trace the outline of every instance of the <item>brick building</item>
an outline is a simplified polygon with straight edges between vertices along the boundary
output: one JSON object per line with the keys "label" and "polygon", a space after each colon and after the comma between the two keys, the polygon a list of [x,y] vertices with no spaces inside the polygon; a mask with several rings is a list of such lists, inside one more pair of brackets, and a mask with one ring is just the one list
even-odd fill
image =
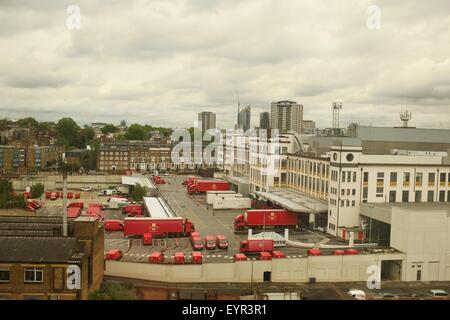
{"label": "brick building", "polygon": [[[89,217],[80,217],[69,223],[68,237],[62,237],[62,217],[40,217],[2,216],[0,222],[0,299],[35,300],[63,300],[88,299],[89,293],[99,289],[103,279],[104,267],[104,233],[103,228],[97,219]],[[70,289],[67,284],[68,269],[77,266],[80,271],[80,289]]]}

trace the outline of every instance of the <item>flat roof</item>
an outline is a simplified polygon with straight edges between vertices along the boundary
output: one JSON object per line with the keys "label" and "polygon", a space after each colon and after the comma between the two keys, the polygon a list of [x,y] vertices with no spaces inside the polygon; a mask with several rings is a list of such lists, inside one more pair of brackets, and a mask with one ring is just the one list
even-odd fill
{"label": "flat roof", "polygon": [[148,188],[149,189],[155,189],[156,187],[154,183],[148,178],[144,176],[122,176],[121,178],[121,182],[123,185],[127,185],[134,186],[138,184],[140,184],[140,185]]}
{"label": "flat roof", "polygon": [[314,213],[319,213],[328,212],[328,204],[325,200],[321,200],[305,194],[293,190],[287,189],[279,189],[268,192],[256,192],[257,195],[263,198],[281,206],[289,210],[296,212]]}
{"label": "flat roof", "polygon": [[167,204],[163,198],[153,197],[144,197],[144,201],[147,211],[152,218],[158,218],[177,217],[176,213],[172,210],[170,206]]}
{"label": "flat roof", "polygon": [[447,217],[450,217],[450,202],[422,202],[418,203],[412,202],[410,203],[365,203],[361,204],[360,214],[365,216],[371,218],[390,224],[391,222],[392,208],[399,208],[413,212],[419,211],[423,212],[436,211],[447,211]]}
{"label": "flat roof", "polygon": [[244,177],[226,176],[225,175],[224,179],[229,182],[236,184],[249,184],[249,179]]}

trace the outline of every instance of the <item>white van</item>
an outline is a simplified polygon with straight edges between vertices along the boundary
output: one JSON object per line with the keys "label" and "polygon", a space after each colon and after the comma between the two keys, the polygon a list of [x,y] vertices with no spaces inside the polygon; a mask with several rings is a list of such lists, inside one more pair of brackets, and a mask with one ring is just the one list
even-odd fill
{"label": "white van", "polygon": [[109,196],[117,194],[117,190],[111,189],[103,189],[105,190],[101,190],[98,194],[100,196]]}
{"label": "white van", "polygon": [[128,199],[119,197],[112,197],[108,199],[108,202],[113,203],[124,204],[128,204]]}
{"label": "white van", "polygon": [[352,289],[350,290],[346,293],[354,298],[354,299],[359,300],[366,300],[366,296],[365,292],[361,290]]}

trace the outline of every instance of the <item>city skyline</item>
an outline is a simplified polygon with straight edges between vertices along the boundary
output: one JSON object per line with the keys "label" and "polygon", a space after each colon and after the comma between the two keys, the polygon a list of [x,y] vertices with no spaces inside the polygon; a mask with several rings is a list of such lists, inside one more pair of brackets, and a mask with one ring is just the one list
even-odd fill
{"label": "city skyline", "polygon": [[[269,111],[272,101],[292,100],[304,105],[304,118],[316,121],[318,127],[329,127],[331,123],[331,102],[342,99],[344,106],[341,116],[343,127],[353,121],[363,125],[386,126],[399,125],[398,114],[407,107],[414,115],[411,125],[419,127],[450,128],[450,58],[448,19],[447,13],[450,5],[447,1],[434,0],[434,6],[418,1],[409,1],[407,11],[398,3],[379,1],[380,28],[372,30],[367,25],[371,1],[351,1],[341,4],[330,2],[320,5],[312,2],[284,1],[209,2],[179,1],[173,4],[162,1],[143,1],[133,4],[113,2],[106,7],[87,1],[78,1],[81,21],[80,29],[70,30],[66,25],[69,2],[53,1],[37,4],[30,1],[0,3],[3,28],[0,39],[4,57],[0,64],[0,117],[17,118],[32,116],[41,120],[55,120],[68,115],[80,123],[100,121],[117,123],[126,117],[128,123],[145,123],[170,127],[192,127],[197,113],[206,110],[216,113],[218,127],[232,129],[236,121],[237,100],[235,93],[238,89],[242,105],[252,105],[252,126],[257,124],[259,112]],[[277,26],[267,23],[268,18],[278,21]],[[303,19],[297,19],[304,11],[309,13]]]}

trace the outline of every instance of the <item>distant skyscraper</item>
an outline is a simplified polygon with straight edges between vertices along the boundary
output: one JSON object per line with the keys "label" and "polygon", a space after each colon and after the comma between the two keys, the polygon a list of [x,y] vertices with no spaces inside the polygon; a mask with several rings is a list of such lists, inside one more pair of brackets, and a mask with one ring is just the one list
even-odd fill
{"label": "distant skyscraper", "polygon": [[298,104],[293,101],[281,101],[277,102],[273,102],[271,106],[271,128],[278,129],[281,133],[289,131],[293,131],[298,133],[302,133],[303,119],[303,105]]}
{"label": "distant skyscraper", "polygon": [[268,112],[263,112],[261,113],[260,114],[260,121],[259,128],[262,129],[269,129],[270,127],[270,113]]}
{"label": "distant skyscraper", "polygon": [[303,120],[303,127],[302,125],[303,132],[301,133],[308,134],[314,134],[316,127],[316,125],[314,121],[310,120]]}
{"label": "distant skyscraper", "polygon": [[198,113],[198,128],[202,130],[203,131],[205,131],[209,129],[216,128],[216,114],[212,112],[202,112]]}
{"label": "distant skyscraper", "polygon": [[250,129],[251,117],[251,107],[249,106],[247,106],[245,107],[239,111],[238,116],[238,125],[237,123],[238,128],[240,128],[244,130],[244,132],[245,132]]}

